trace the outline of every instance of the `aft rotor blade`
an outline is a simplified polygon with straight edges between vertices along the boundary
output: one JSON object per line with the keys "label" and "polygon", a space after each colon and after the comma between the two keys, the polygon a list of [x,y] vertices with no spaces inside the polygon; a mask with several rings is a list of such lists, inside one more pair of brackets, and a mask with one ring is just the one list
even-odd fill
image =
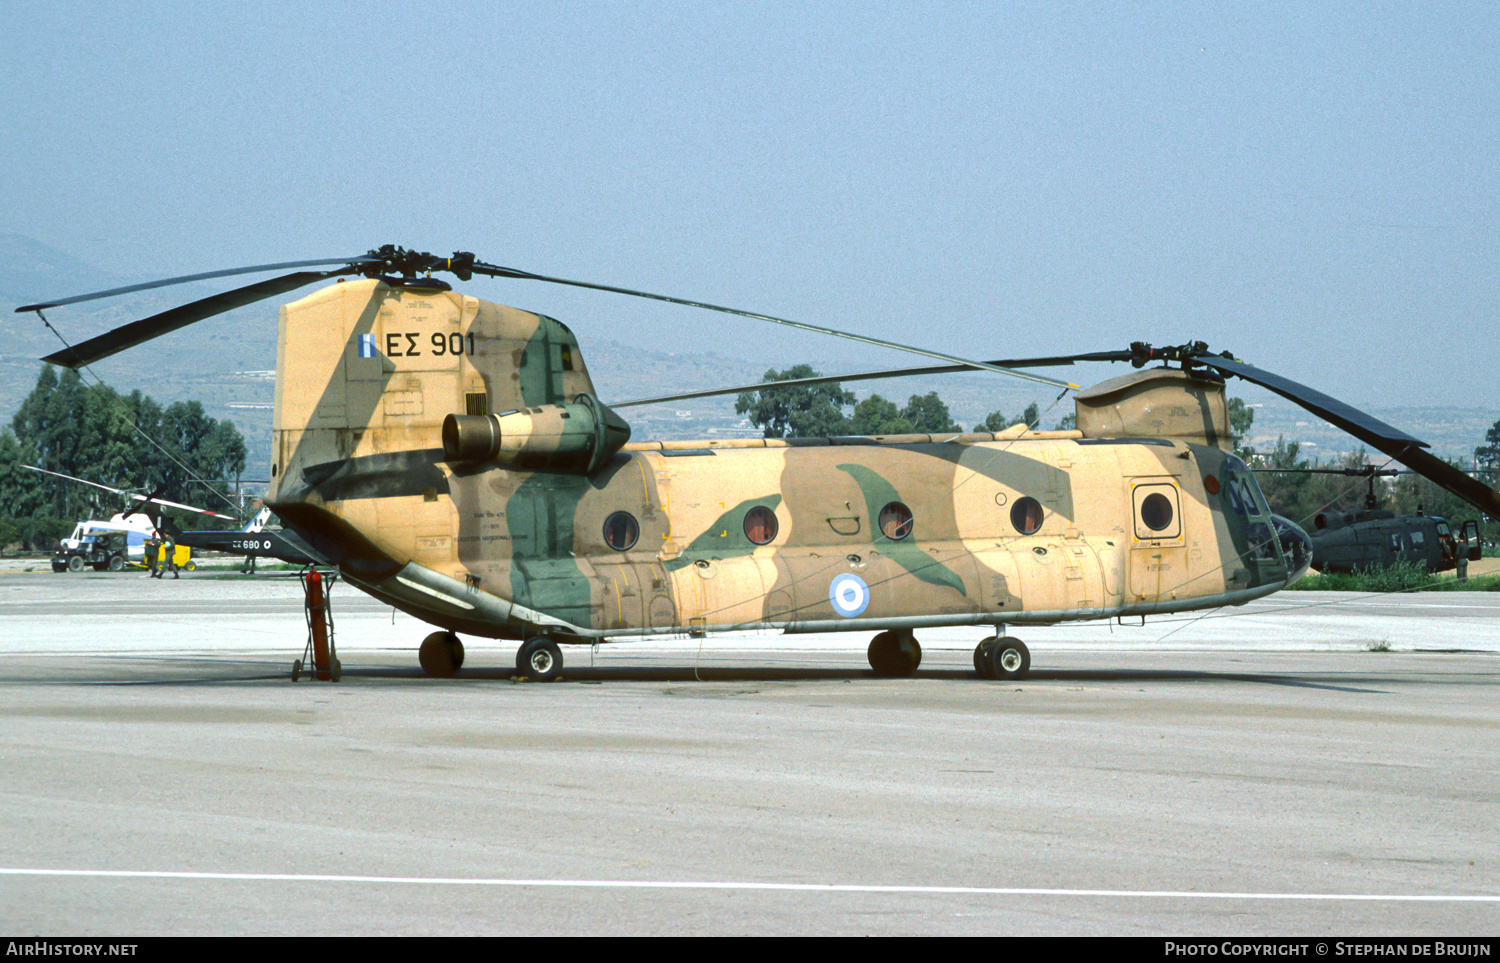
{"label": "aft rotor blade", "polygon": [[335,270],[296,272],[208,297],[126,325],[42,359],[47,362],[71,368],[81,367],[204,319],[310,284],[336,276],[357,273],[358,267],[346,266]]}
{"label": "aft rotor blade", "polygon": [[783,325],[799,329],[907,352],[955,364],[960,368],[987,370],[1049,385],[1053,387],[1077,389],[1077,385],[1027,373],[1011,370],[984,362],[972,361],[944,353],[782,318],[707,303],[612,286],[546,276],[476,261],[472,266],[472,272],[490,276],[541,281],[650,299],[686,306],[721,312]]}
{"label": "aft rotor blade", "polygon": [[[843,375],[833,375],[777,381],[766,381],[733,387],[719,388],[652,398],[610,403],[610,408],[619,408],[669,403],[698,398],[738,394],[766,389],[801,387],[832,383],[891,379],[903,377],[958,373],[982,370],[966,363],[877,370]],[[1024,359],[1005,359],[989,361],[984,364],[1002,368],[1047,367],[1070,365],[1082,361],[1127,361],[1131,359],[1130,352],[1102,352],[1092,354]]]}
{"label": "aft rotor blade", "polygon": [[1193,361],[1262,386],[1296,403],[1412,469],[1495,519],[1500,520],[1500,493],[1425,450],[1428,444],[1373,417],[1306,386],[1239,361],[1215,356],[1197,356]]}
{"label": "aft rotor blade", "polygon": [[40,303],[21,306],[14,310],[19,313],[71,304],[179,284],[244,274],[337,264],[346,265],[369,262],[379,260],[366,255],[352,258],[321,259],[270,264],[208,272],[136,284]]}

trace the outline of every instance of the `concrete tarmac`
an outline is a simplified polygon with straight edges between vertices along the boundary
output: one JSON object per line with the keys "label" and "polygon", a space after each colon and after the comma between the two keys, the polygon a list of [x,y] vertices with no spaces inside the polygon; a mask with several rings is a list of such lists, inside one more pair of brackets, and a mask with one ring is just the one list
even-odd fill
{"label": "concrete tarmac", "polygon": [[297,583],[289,577],[215,578],[199,572],[175,582],[106,575],[0,574],[0,932],[37,935],[292,934],[980,934],[1413,936],[1484,937],[1500,931],[1500,839],[1493,827],[1500,790],[1500,592],[1376,598],[1288,592],[1238,610],[1130,625],[1018,629],[1033,651],[1033,676],[1020,683],[979,681],[969,662],[979,629],[923,632],[924,665],[911,679],[875,679],[864,660],[865,634],[679,639],[569,649],[562,682],[513,682],[513,645],[471,640],[461,676],[441,681],[423,677],[413,651],[428,628],[340,585],[333,593],[342,682],[289,681],[306,636]]}

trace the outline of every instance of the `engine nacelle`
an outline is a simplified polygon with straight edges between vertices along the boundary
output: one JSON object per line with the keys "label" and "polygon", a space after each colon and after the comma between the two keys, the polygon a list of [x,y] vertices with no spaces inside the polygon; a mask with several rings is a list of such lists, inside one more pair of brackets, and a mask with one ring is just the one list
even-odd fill
{"label": "engine nacelle", "polygon": [[499,461],[520,469],[556,471],[584,475],[592,474],[629,441],[631,431],[626,422],[591,395],[581,393],[572,404],[552,404],[490,415],[448,415],[443,422],[442,439],[447,462]]}

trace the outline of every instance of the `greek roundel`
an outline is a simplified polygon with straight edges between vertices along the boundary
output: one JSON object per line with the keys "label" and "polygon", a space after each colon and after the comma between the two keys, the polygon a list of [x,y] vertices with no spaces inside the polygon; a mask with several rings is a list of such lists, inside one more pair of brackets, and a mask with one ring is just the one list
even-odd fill
{"label": "greek roundel", "polygon": [[862,614],[866,609],[870,601],[870,593],[867,584],[857,575],[845,573],[839,575],[832,580],[829,591],[830,601],[836,613],[845,618],[853,618]]}

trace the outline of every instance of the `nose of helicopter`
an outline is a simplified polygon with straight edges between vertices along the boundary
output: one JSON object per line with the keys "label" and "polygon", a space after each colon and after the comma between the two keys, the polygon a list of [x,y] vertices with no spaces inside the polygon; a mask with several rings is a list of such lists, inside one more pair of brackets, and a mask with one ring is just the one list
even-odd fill
{"label": "nose of helicopter", "polygon": [[1273,515],[1272,519],[1282,550],[1288,574],[1285,585],[1293,584],[1306,573],[1310,565],[1312,556],[1312,545],[1310,537],[1302,528],[1289,519],[1279,515]]}

